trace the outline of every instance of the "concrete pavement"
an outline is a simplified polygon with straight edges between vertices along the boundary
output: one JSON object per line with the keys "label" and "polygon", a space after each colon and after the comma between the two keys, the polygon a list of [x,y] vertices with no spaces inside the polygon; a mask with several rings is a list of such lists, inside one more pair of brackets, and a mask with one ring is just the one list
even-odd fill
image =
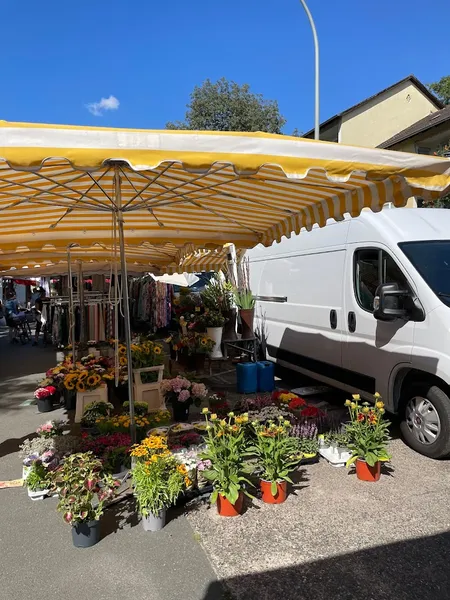
{"label": "concrete pavement", "polygon": [[[172,519],[163,531],[155,534],[145,533],[137,520],[132,503],[122,503],[108,509],[102,521],[102,538],[98,546],[85,550],[75,549],[72,545],[70,528],[56,511],[56,499],[32,502],[23,488],[0,489],[0,546],[1,550],[0,597],[10,600],[46,600],[50,598],[109,600],[114,597],[120,600],[202,600],[222,600],[223,593],[207,557],[187,519],[181,515],[172,514]],[[0,331],[0,480],[13,479],[21,477],[21,464],[17,454],[19,444],[47,419],[64,417],[63,408],[44,415],[39,413],[35,405],[22,405],[31,398],[36,385],[44,371],[56,363],[56,353],[52,348],[12,345],[8,343],[6,330]]]}

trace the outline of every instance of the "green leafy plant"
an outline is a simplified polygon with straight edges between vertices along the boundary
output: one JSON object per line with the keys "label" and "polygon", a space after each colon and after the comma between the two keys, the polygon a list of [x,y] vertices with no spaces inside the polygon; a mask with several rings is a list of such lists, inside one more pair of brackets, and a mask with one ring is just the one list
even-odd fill
{"label": "green leafy plant", "polygon": [[[136,416],[146,416],[148,413],[148,404],[144,402],[135,402],[134,405],[134,412]],[[129,401],[125,401],[123,404],[123,408],[124,412],[128,414],[130,405]]]}
{"label": "green leafy plant", "polygon": [[105,502],[113,498],[120,483],[111,476],[104,473],[102,462],[94,456],[92,452],[74,454],[66,458],[63,464],[50,474],[50,479],[52,483],[52,489],[58,493],[59,499],[57,510],[63,513],[64,520],[70,524],[90,521],[99,519],[104,510]]}
{"label": "green leafy plant", "polygon": [[245,483],[251,484],[244,474],[248,470],[245,465],[246,447],[247,443],[245,430],[248,419],[247,413],[236,417],[231,411],[226,419],[219,419],[216,413],[211,413],[205,407],[202,412],[205,416],[207,427],[205,439],[208,448],[199,455],[203,461],[209,461],[210,467],[203,471],[203,477],[213,484],[213,491],[211,495],[211,503],[215,503],[219,494],[224,497],[232,504],[236,503],[241,492],[251,497],[244,487]]}
{"label": "green leafy plant", "polygon": [[177,499],[182,491],[192,483],[188,476],[186,467],[178,462],[176,458],[165,452],[152,454],[148,460],[138,460],[132,470],[132,476],[134,493],[140,513],[146,518],[150,513],[156,515],[162,510],[172,505]]}
{"label": "green leafy plant", "polygon": [[81,421],[81,425],[85,427],[94,427],[97,420],[103,417],[109,416],[110,413],[114,408],[112,404],[108,402],[92,402],[85,407]]}
{"label": "green leafy plant", "polygon": [[201,294],[201,297],[206,310],[225,312],[230,311],[233,307],[233,301],[234,297],[232,284],[224,280],[219,274],[215,274],[205,287]]}
{"label": "green leafy plant", "polygon": [[49,473],[44,466],[40,460],[36,460],[32,465],[28,474],[25,481],[25,485],[32,491],[46,490],[49,486],[48,477]]}
{"label": "green leafy plant", "polygon": [[199,317],[199,322],[205,327],[223,327],[225,323],[225,318],[220,311],[215,311],[209,310]]}
{"label": "green leafy plant", "polygon": [[299,438],[299,448],[300,452],[304,455],[316,455],[319,449],[319,444],[317,438]]}
{"label": "green leafy plant", "polygon": [[235,290],[234,296],[236,305],[239,309],[244,310],[253,309],[255,305],[255,298],[250,290],[246,289],[244,290]]}
{"label": "green leafy plant", "polygon": [[389,461],[391,457],[387,452],[387,448],[390,437],[389,434],[389,422],[384,420],[385,409],[379,394],[375,394],[375,405],[373,406],[366,402],[361,405],[359,403],[360,398],[359,395],[354,395],[352,400],[347,400],[345,403],[349,410],[351,422],[346,426],[346,432],[349,438],[348,448],[353,454],[347,462],[347,467],[355,462],[359,459],[366,461],[368,465],[373,467],[378,461]]}
{"label": "green leafy plant", "polygon": [[247,450],[247,456],[252,456],[256,458],[256,464],[258,473],[263,480],[271,482],[271,491],[274,496],[277,490],[277,482],[284,481],[292,482],[288,474],[293,471],[300,461],[302,457],[299,451],[299,446],[298,439],[290,436],[289,431],[291,426],[290,422],[279,416],[278,423],[271,422],[266,425],[262,425],[257,422],[253,422],[252,425],[255,433],[254,442]]}

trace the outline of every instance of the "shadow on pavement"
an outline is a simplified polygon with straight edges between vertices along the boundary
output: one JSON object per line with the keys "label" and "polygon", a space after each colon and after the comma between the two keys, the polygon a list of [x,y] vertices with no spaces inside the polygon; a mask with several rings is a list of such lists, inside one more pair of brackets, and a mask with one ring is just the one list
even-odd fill
{"label": "shadow on pavement", "polygon": [[[226,587],[225,598],[236,600],[428,600],[448,600],[450,587],[450,572],[448,568],[448,557],[450,553],[450,533],[446,532],[438,535],[394,543],[282,569],[267,571],[230,578],[223,581]],[[210,585],[203,600],[216,600],[224,597],[222,583],[216,582]],[[368,506],[368,518],[382,518],[382,508],[378,513]],[[336,540],[336,552],[346,540]]]}

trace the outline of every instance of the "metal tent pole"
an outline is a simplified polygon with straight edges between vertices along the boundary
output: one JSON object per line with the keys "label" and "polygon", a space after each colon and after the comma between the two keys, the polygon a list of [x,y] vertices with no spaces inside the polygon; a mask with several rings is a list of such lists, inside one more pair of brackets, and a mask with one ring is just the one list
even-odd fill
{"label": "metal tent pole", "polygon": [[68,281],[69,303],[69,320],[70,342],[72,346],[72,363],[75,364],[76,360],[75,328],[74,308],[73,293],[72,269],[71,252],[71,245],[68,245],[67,250],[68,272]]}
{"label": "metal tent pole", "polygon": [[129,397],[130,429],[131,440],[132,444],[136,443],[136,428],[134,410],[133,377],[131,341],[131,332],[127,274],[127,267],[125,253],[124,230],[124,224],[121,191],[121,182],[119,166],[114,164],[115,203],[116,202],[117,219],[119,232],[120,257],[121,265],[122,291],[125,327],[125,339],[127,354],[128,387]]}
{"label": "metal tent pole", "polygon": [[82,262],[80,259],[78,266],[78,285],[79,291],[80,313],[80,344],[83,344],[85,340],[84,329],[84,288],[83,271]]}

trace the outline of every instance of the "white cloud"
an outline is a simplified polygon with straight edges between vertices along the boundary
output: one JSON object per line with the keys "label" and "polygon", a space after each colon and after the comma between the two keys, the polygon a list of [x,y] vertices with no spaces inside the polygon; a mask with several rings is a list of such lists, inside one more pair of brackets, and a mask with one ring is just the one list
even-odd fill
{"label": "white cloud", "polygon": [[113,110],[117,110],[120,104],[119,100],[115,96],[111,95],[107,98],[102,97],[100,101],[87,104],[86,107],[89,111],[89,112],[95,116],[102,116],[104,111]]}

